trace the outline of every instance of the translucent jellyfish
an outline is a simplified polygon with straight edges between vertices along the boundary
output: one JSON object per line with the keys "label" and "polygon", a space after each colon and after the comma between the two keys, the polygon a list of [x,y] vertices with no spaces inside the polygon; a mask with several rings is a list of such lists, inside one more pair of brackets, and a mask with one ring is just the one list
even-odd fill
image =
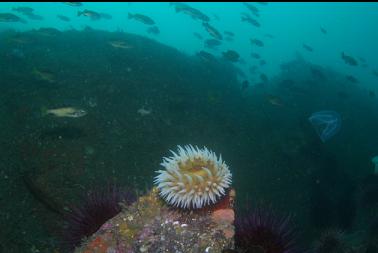
{"label": "translucent jellyfish", "polygon": [[374,173],[378,175],[378,156],[376,156],[372,158],[372,163],[374,164],[375,168],[374,169]]}
{"label": "translucent jellyfish", "polygon": [[341,124],[341,118],[339,114],[337,112],[333,111],[320,111],[312,114],[308,119],[316,131],[322,142],[324,142],[328,140],[332,137],[339,131]]}

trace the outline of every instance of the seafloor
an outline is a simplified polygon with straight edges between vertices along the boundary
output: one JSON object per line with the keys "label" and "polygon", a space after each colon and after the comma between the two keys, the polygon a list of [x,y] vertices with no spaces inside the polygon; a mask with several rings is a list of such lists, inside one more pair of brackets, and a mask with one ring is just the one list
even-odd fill
{"label": "seafloor", "polygon": [[[378,99],[361,85],[349,82],[344,75],[309,63],[300,57],[282,65],[281,73],[265,82],[259,82],[246,89],[242,89],[236,70],[231,64],[223,61],[205,61],[196,56],[188,56],[152,40],[140,36],[118,32],[107,32],[87,29],[83,31],[60,32],[52,30],[22,32],[5,31],[0,34],[0,153],[0,252],[58,252],[59,239],[62,223],[59,210],[77,202],[86,191],[105,182],[114,182],[143,192],[152,186],[152,178],[163,157],[178,145],[190,144],[209,147],[224,158],[233,174],[233,186],[237,192],[237,207],[241,210],[247,203],[251,206],[263,203],[283,212],[293,214],[304,246],[311,245],[322,229],[330,227],[339,227],[352,234],[358,234],[356,241],[364,243],[372,223],[377,222],[377,183],[366,190],[366,180],[371,181],[373,169],[371,158],[377,154]],[[321,141],[308,121],[310,114],[322,110],[334,110],[342,114],[342,125],[339,133],[325,144]],[[80,118],[60,118],[43,115],[42,110],[72,105],[85,109],[89,114]],[[125,41],[131,48],[114,48],[109,41]]]}

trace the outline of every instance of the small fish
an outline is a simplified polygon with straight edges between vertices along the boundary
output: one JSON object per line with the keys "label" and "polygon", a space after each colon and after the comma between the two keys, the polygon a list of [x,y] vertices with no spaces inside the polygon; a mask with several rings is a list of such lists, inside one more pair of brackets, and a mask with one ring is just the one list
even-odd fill
{"label": "small fish", "polygon": [[152,112],[151,108],[150,110],[146,109],[143,107],[139,109],[138,108],[137,113],[140,114],[142,116],[146,116],[152,113]]}
{"label": "small fish", "polygon": [[276,38],[271,34],[268,33],[263,36],[267,38],[273,39]]}
{"label": "small fish", "polygon": [[63,117],[78,118],[87,115],[87,112],[83,109],[81,109],[73,107],[61,107],[63,108],[49,109],[44,112],[44,115],[52,115],[56,117]]}
{"label": "small fish", "polygon": [[29,19],[38,21],[40,20],[44,20],[43,16],[42,16],[32,13],[28,14],[25,14]]}
{"label": "small fish", "polygon": [[226,38],[225,36],[225,41],[231,42],[234,41],[233,37],[231,37],[227,36]]}
{"label": "small fish", "polygon": [[62,2],[65,4],[70,5],[68,6],[78,7],[82,6],[82,3],[80,2]]}
{"label": "small fish", "polygon": [[215,20],[219,21],[220,19],[220,18],[217,14],[213,13],[213,16]]}
{"label": "small fish", "polygon": [[201,58],[202,60],[209,61],[216,61],[216,59],[214,55],[205,51],[201,50],[201,51],[197,53],[197,56]]}
{"label": "small fish", "polygon": [[204,22],[209,22],[210,20],[210,18],[206,15],[197,9],[193,8],[186,4],[178,2],[174,3],[172,3],[170,4],[175,6],[175,10],[177,13],[181,12],[188,15],[194,19],[198,19]]}
{"label": "small fish", "polygon": [[253,44],[259,47],[263,47],[264,45],[264,44],[261,40],[255,39],[250,39],[251,44]]}
{"label": "small fish", "polygon": [[112,47],[116,48],[127,49],[135,48],[133,46],[129,44],[125,41],[117,40],[112,40],[114,41],[109,41],[109,43]]}
{"label": "small fish", "polygon": [[224,34],[231,37],[234,37],[235,34],[232,32],[228,31],[224,31]]}
{"label": "small fish", "polygon": [[144,24],[149,25],[154,25],[155,23],[155,21],[154,21],[149,17],[145,15],[141,14],[134,14],[128,13],[128,19],[134,19]]}
{"label": "small fish", "polygon": [[277,96],[273,95],[268,95],[267,98],[268,102],[272,105],[276,106],[280,106],[280,107],[284,106],[284,104],[281,98]]}
{"label": "small fish", "polygon": [[320,26],[320,30],[323,34],[327,34],[327,30],[325,28],[321,27]]}
{"label": "small fish", "polygon": [[193,35],[200,40],[204,39],[203,38],[202,35],[196,32],[194,32]]}
{"label": "small fish", "polygon": [[32,72],[33,75],[38,79],[52,83],[56,82],[55,76],[51,71],[47,70],[40,70],[35,68]]}
{"label": "small fish", "polygon": [[81,16],[81,15],[91,18],[91,20],[99,20],[101,18],[101,14],[87,9],[83,10],[85,11],[78,11],[77,16]]}
{"label": "small fish", "polygon": [[205,43],[205,47],[212,48],[217,47],[217,46],[221,45],[221,41],[214,39],[208,39],[203,43]]}
{"label": "small fish", "polygon": [[321,80],[325,80],[326,79],[325,75],[322,70],[318,69],[319,68],[310,67],[311,74],[315,77]]}
{"label": "small fish", "polygon": [[91,26],[87,25],[86,24],[83,30],[84,31],[89,32],[93,32],[94,30]]}
{"label": "small fish", "polygon": [[174,6],[174,7],[179,9],[180,12],[181,10],[187,8],[191,8],[189,5],[182,2],[170,2],[169,4],[170,6]]}
{"label": "small fish", "polygon": [[259,9],[256,7],[248,3],[245,2],[243,3],[252,13],[253,14],[256,16],[259,16]]}
{"label": "small fish", "polygon": [[358,83],[358,79],[351,75],[347,75],[346,78],[349,82],[354,83]]}
{"label": "small fish", "polygon": [[259,62],[260,66],[266,65],[266,61],[263,59],[262,58]]}
{"label": "small fish", "polygon": [[36,31],[39,34],[45,36],[56,36],[61,34],[61,33],[58,29],[54,28],[40,28],[40,29]]}
{"label": "small fish", "polygon": [[0,13],[0,22],[17,22],[26,23],[26,21],[19,17],[11,13]]}
{"label": "small fish", "polygon": [[58,18],[63,21],[68,22],[70,21],[70,18],[67,17],[62,15],[57,15],[57,19]]}
{"label": "small fish", "polygon": [[366,59],[362,57],[358,56],[360,57],[357,57],[361,63],[366,63]]}
{"label": "small fish", "polygon": [[249,16],[242,16],[241,19],[242,22],[247,22],[251,24],[256,27],[260,27],[261,26],[259,22],[251,17]]}
{"label": "small fish", "polygon": [[204,27],[210,35],[214,37],[215,39],[222,40],[223,38],[220,32],[209,24],[210,23],[204,22],[202,23]]}
{"label": "small fish", "polygon": [[256,59],[260,59],[262,57],[257,53],[251,53],[251,57]]}
{"label": "small fish", "polygon": [[15,36],[11,36],[7,39],[11,42],[13,42],[19,44],[27,44],[31,42],[30,39],[27,38],[19,35],[13,35]]}
{"label": "small fish", "polygon": [[25,15],[28,14],[29,14],[33,13],[34,9],[30,7],[16,7],[12,8],[12,11],[18,12]]}
{"label": "small fish", "polygon": [[357,66],[358,64],[357,60],[352,57],[347,55],[343,52],[342,52],[341,56],[345,63],[350,65],[353,66]]}
{"label": "small fish", "polygon": [[266,75],[262,73],[261,72],[260,77],[261,81],[265,83],[268,82],[268,78],[267,75]]}
{"label": "small fish", "polygon": [[158,27],[156,26],[151,26],[153,27],[149,27],[147,30],[148,33],[158,35],[156,34],[160,34],[160,31]]}
{"label": "small fish", "polygon": [[308,45],[303,43],[303,48],[310,52],[313,52],[313,48]]}
{"label": "small fish", "polygon": [[110,14],[104,13],[99,13],[102,19],[103,18],[108,20],[112,19],[112,16]]}
{"label": "small fish", "polygon": [[228,50],[228,51],[222,53],[223,57],[224,58],[229,61],[233,62],[237,62],[238,61],[240,56],[236,51],[232,50]]}

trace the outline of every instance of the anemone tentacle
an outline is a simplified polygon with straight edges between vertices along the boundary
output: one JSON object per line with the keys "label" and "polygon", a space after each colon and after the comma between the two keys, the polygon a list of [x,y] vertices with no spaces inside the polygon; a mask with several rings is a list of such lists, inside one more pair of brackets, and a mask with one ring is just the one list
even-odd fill
{"label": "anemone tentacle", "polygon": [[226,189],[230,187],[232,175],[229,168],[223,160],[221,156],[217,157],[214,153],[205,147],[202,149],[188,145],[183,146],[178,146],[178,151],[169,151],[174,155],[170,157],[164,157],[161,165],[166,170],[161,170],[155,171],[159,174],[155,177],[154,182],[159,190],[160,196],[170,205],[181,208],[201,208],[207,205],[214,204],[225,195]]}

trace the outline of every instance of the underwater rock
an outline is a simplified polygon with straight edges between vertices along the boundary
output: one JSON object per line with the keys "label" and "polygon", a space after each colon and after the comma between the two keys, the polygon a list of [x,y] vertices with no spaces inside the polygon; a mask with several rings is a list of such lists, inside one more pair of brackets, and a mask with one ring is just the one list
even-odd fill
{"label": "underwater rock", "polygon": [[370,208],[376,206],[378,203],[378,175],[376,174],[369,174],[363,181],[362,179],[361,188],[361,201],[364,207]]}
{"label": "underwater rock", "polygon": [[334,205],[331,196],[323,189],[317,184],[314,185],[310,192],[310,208],[309,213],[310,223],[312,227],[318,228],[322,228],[327,227],[333,224],[334,220]]}
{"label": "underwater rock", "polygon": [[190,145],[182,147],[178,145],[178,153],[172,151],[173,157],[164,157],[161,165],[166,169],[155,171],[160,174],[154,178],[155,186],[149,193],[139,198],[132,206],[124,206],[123,210],[116,216],[108,221],[83,244],[81,248],[77,249],[75,253],[94,252],[149,252],[153,253],[160,252],[179,252],[183,253],[210,252],[216,253],[226,249],[233,249],[235,232],[234,227],[235,213],[233,209],[235,196],[235,190],[230,188],[231,180],[231,173],[223,160],[205,147],[201,149]]}
{"label": "underwater rock", "polygon": [[108,221],[80,247],[75,250],[75,253],[94,252],[149,252],[153,253],[160,252],[180,252],[184,253],[205,252],[221,252],[225,249],[233,249],[234,240],[233,242],[234,228],[233,224],[234,218],[232,201],[229,201],[229,206],[223,209],[219,209],[212,212],[202,210],[194,211],[186,211],[178,209],[173,209],[166,205],[164,201],[159,197],[159,192],[157,188],[153,188],[148,194],[139,198],[135,203],[128,207],[123,209],[118,215]]}
{"label": "underwater rock", "polygon": [[78,139],[87,136],[86,132],[82,129],[77,127],[69,126],[62,126],[60,127],[55,127],[44,130],[40,133],[40,139]]}
{"label": "underwater rock", "polygon": [[109,184],[104,187],[97,187],[89,192],[84,196],[81,199],[79,203],[71,206],[67,209],[63,216],[65,225],[62,235],[62,248],[71,252],[75,247],[80,246],[82,239],[88,237],[94,233],[108,220],[120,213],[123,207],[128,206],[136,200],[136,195],[133,191],[119,187],[118,185],[113,184]]}

